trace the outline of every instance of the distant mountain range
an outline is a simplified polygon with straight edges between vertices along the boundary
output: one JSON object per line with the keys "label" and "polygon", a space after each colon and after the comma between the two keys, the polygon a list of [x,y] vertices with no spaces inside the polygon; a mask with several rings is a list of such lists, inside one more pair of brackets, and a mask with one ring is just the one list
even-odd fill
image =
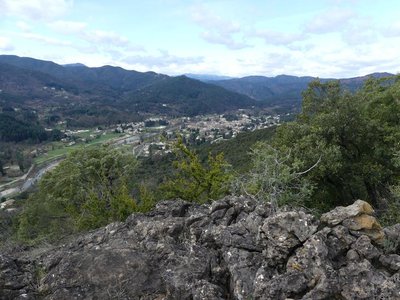
{"label": "distant mountain range", "polygon": [[172,77],[152,72],[145,72],[129,71],[118,67],[106,66],[95,68],[90,68],[80,64],[76,64],[64,66],[47,61],[8,55],[0,55],[0,107],[20,107],[34,109],[44,118],[49,117],[56,120],[66,118],[70,119],[71,123],[76,126],[87,126],[97,124],[115,123],[119,121],[142,119],[147,115],[164,114],[172,116],[193,115],[212,113],[221,113],[242,108],[249,108],[260,103],[245,95],[230,91],[218,86],[206,83],[184,76]]}
{"label": "distant mountain range", "polygon": [[[9,55],[0,55],[0,108],[9,107],[30,109],[36,110],[42,118],[54,120],[69,119],[71,124],[77,126],[86,126],[97,124],[115,123],[119,121],[141,119],[148,115],[163,114],[172,116],[193,115],[212,113],[221,113],[242,108],[257,106],[278,108],[286,110],[300,107],[301,93],[315,77],[301,77],[282,75],[274,77],[254,76],[238,78],[210,75],[189,74],[173,77],[152,72],[129,71],[119,67],[107,66],[91,68],[79,63],[64,65],[59,65],[53,62]],[[375,73],[370,75],[340,80],[344,87],[353,90],[359,88],[368,76],[381,77],[393,75],[388,73]],[[324,81],[333,79],[320,79]]]}
{"label": "distant mountain range", "polygon": [[182,75],[186,75],[185,76],[193,79],[195,79],[206,82],[223,80],[234,79],[235,79],[234,77],[218,75],[206,74],[199,74],[198,74],[187,73]]}
{"label": "distant mountain range", "polygon": [[354,91],[361,87],[365,80],[370,77],[379,78],[393,76],[393,74],[387,73],[374,73],[364,76],[344,79],[324,78],[320,78],[307,76],[301,77],[285,75],[280,75],[275,77],[251,76],[240,78],[236,78],[221,80],[206,80],[207,83],[211,83],[232,91],[249,96],[251,98],[259,101],[263,101],[266,105],[276,106],[276,105],[285,107],[295,105],[300,105],[301,101],[301,94],[307,87],[310,82],[318,79],[323,82],[334,80],[338,80],[346,90]]}

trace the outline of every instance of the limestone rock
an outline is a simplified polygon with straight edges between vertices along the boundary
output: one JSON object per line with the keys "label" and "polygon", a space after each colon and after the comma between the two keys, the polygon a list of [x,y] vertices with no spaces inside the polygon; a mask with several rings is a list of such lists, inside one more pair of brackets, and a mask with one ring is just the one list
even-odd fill
{"label": "limestone rock", "polygon": [[375,218],[375,217],[365,214],[361,214],[352,218],[347,219],[342,222],[343,226],[347,227],[350,230],[360,230],[364,229],[371,230],[377,229],[375,230],[380,230],[382,229],[380,225]]}
{"label": "limestone rock", "polygon": [[[301,210],[275,212],[269,205],[244,197],[227,197],[208,205],[199,205],[178,200],[161,202],[149,214],[133,214],[124,222],[115,223],[82,235],[70,243],[49,249],[35,255],[30,253],[0,255],[0,299],[216,299],[369,299],[400,299],[400,256],[396,252],[398,247],[380,247],[367,232],[384,232],[371,216],[372,208],[363,201],[358,201],[349,208],[337,208],[323,216],[324,223],[320,223],[311,215]],[[387,236],[396,239],[399,235],[395,226],[385,230]]]}
{"label": "limestone rock", "polygon": [[334,226],[339,224],[343,222],[344,220],[361,215],[362,214],[370,215],[374,213],[374,211],[370,204],[362,200],[356,200],[352,205],[345,207],[339,206],[329,212],[322,215],[320,221],[327,224],[330,226]]}
{"label": "limestone rock", "polygon": [[383,229],[374,216],[371,215],[375,212],[374,211],[369,203],[361,200],[356,200],[352,205],[345,207],[337,207],[331,211],[322,215],[320,221],[325,224],[329,226],[336,226],[340,224],[344,226],[350,230],[354,236],[359,236],[366,235],[372,239],[376,243],[383,243],[385,236]]}
{"label": "limestone rock", "polygon": [[264,245],[265,249],[264,251],[267,259],[269,259],[274,263],[278,261],[285,261],[292,250],[302,244],[308,238],[317,231],[318,223],[312,216],[300,211],[298,212],[279,212],[275,215],[270,217],[265,220],[260,229],[260,233],[259,237]]}

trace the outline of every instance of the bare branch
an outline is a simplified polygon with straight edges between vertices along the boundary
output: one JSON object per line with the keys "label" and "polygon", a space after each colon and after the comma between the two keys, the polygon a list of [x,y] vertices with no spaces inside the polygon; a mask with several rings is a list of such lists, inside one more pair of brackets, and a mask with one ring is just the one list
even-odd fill
{"label": "bare branch", "polygon": [[314,168],[320,163],[322,156],[320,156],[317,162],[312,166],[308,169],[304,171],[296,173],[295,174],[296,176],[300,176],[305,174],[312,170]]}

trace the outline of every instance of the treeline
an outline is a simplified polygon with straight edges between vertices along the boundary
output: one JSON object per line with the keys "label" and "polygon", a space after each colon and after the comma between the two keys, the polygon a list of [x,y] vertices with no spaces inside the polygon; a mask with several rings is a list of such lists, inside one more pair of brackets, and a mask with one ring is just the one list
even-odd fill
{"label": "treeline", "polygon": [[14,165],[18,165],[20,171],[25,172],[31,166],[32,162],[32,155],[26,152],[25,146],[20,144],[0,142],[0,175],[5,177],[6,173],[5,166],[8,164]]}
{"label": "treeline", "polygon": [[16,142],[29,141],[35,143],[39,143],[43,141],[50,140],[59,140],[62,135],[59,130],[55,130],[47,132],[43,126],[39,125],[35,119],[30,117],[25,117],[19,120],[14,114],[10,113],[0,113],[0,142]]}
{"label": "treeline", "polygon": [[[279,126],[274,130],[241,135],[239,139],[220,144],[213,151],[209,147],[207,158],[185,144],[181,138],[175,146],[174,153],[164,160],[148,162],[146,166],[112,149],[84,150],[70,155],[58,168],[47,174],[39,185],[38,191],[31,196],[17,222],[18,236],[25,241],[36,241],[98,227],[113,221],[122,220],[133,211],[147,211],[159,200],[179,198],[189,201],[201,203],[209,202],[229,194],[243,194],[261,201],[269,201],[274,208],[284,205],[306,207],[318,214],[338,205],[347,205],[357,199],[363,199],[370,202],[377,210],[380,220],[386,225],[400,222],[400,77],[393,79],[368,80],[362,90],[355,93],[343,92],[338,82],[312,82],[304,93],[302,111],[294,121]],[[137,176],[145,166],[150,169],[153,176],[149,178]],[[245,161],[231,154],[238,150],[245,157]],[[250,147],[245,150],[239,150],[242,142]],[[226,158],[233,158],[228,164]]]}
{"label": "treeline", "polygon": [[288,153],[288,157],[283,164],[299,172],[309,171],[304,173],[304,180],[308,180],[312,188],[311,196],[305,201],[304,205],[325,210],[338,205],[347,205],[355,199],[363,199],[372,203],[374,207],[383,212],[388,210],[389,206],[398,205],[398,195],[392,191],[399,185],[400,175],[400,117],[400,77],[393,79],[371,79],[367,81],[362,89],[355,93],[350,93],[342,90],[338,82],[312,82],[303,94],[303,102],[302,111],[295,122],[286,123],[279,127],[273,141],[273,147],[281,153]]}

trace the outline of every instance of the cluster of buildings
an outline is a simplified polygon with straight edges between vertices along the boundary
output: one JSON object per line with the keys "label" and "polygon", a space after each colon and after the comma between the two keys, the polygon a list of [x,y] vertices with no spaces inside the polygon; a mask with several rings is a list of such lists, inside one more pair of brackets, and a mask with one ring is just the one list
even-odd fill
{"label": "cluster of buildings", "polygon": [[146,120],[143,122],[119,124],[115,129],[116,132],[124,133],[127,135],[116,143],[121,144],[133,144],[134,154],[138,156],[147,156],[163,154],[170,152],[173,144],[176,140],[178,136],[182,137],[185,143],[189,144],[216,143],[228,139],[236,137],[239,132],[252,131],[278,125],[280,122],[280,115],[262,115],[254,116],[241,112],[237,112],[239,113],[226,115],[211,115],[191,117],[186,117],[170,119],[164,118],[154,118]]}
{"label": "cluster of buildings", "polygon": [[252,115],[243,111],[239,111],[233,114],[217,115],[208,115],[192,117],[170,118],[165,117],[153,118],[149,118],[142,122],[135,122],[118,124],[106,129],[99,128],[95,130],[64,130],[65,137],[61,140],[67,146],[71,146],[77,143],[84,143],[98,138],[108,132],[113,132],[121,134],[120,138],[115,138],[108,142],[116,146],[127,145],[132,147],[133,154],[136,156],[143,156],[162,155],[170,152],[179,135],[186,144],[217,143],[235,137],[241,132],[252,131],[279,125],[282,116],[265,114],[257,115]]}

